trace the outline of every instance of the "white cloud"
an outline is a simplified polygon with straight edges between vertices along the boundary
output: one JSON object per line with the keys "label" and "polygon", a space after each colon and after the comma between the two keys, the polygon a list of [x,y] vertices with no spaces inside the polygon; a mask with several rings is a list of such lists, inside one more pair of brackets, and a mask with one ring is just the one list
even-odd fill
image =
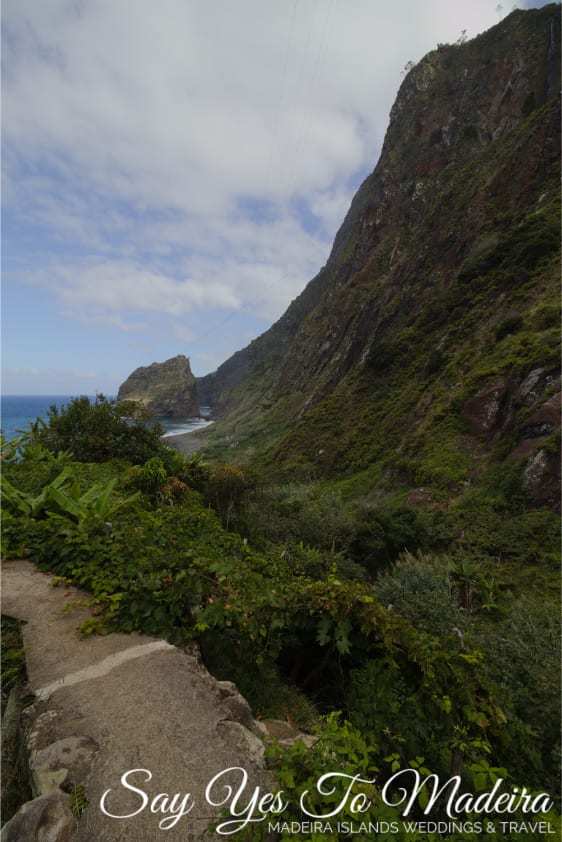
{"label": "white cloud", "polygon": [[414,5],[403,0],[392,5],[363,0],[318,3],[313,0],[298,3],[218,0],[204,4],[187,0],[135,0],[133,15],[129,0],[76,4],[60,0],[46,4],[22,0],[5,4],[5,135],[8,145],[14,141],[35,156],[49,154],[70,160],[72,176],[77,169],[102,193],[199,214],[223,209],[240,192],[285,199],[290,189],[306,192],[327,186],[339,172],[348,173],[364,163],[364,141],[358,130],[358,120],[366,121],[370,134],[381,138],[403,64],[435,44],[424,42],[424,31],[448,30],[456,37],[462,27],[489,22],[489,2],[472,2],[462,7],[439,0]]}
{"label": "white cloud", "polygon": [[[201,334],[187,316],[220,310],[251,312],[264,320],[275,320],[326,260],[331,241],[347,210],[354,188],[376,162],[403,67],[443,41],[455,41],[463,28],[471,36],[497,21],[493,0],[452,3],[448,0],[377,2],[370,0],[160,0],[98,0],[89,3],[76,0],[5,0],[3,7],[3,83],[4,213],[37,244],[35,258],[21,245],[19,254],[28,261],[27,276],[53,292],[61,312],[123,331],[141,330],[148,321],[137,314],[159,314],[165,322],[148,327],[194,343]],[[214,355],[201,346],[200,359]]]}
{"label": "white cloud", "polygon": [[55,291],[65,308],[74,308],[78,311],[100,311],[104,313],[142,311],[157,313],[177,317],[203,307],[228,307],[238,310],[240,303],[232,288],[218,281],[196,282],[188,278],[177,281],[172,278],[152,272],[139,265],[124,261],[105,261],[85,266],[59,266],[53,273]]}
{"label": "white cloud", "polygon": [[85,325],[107,329],[116,330],[127,333],[136,332],[151,332],[152,326],[147,322],[138,322],[128,321],[119,315],[112,315],[106,312],[97,314],[85,313],[81,310],[76,310],[68,309],[63,311],[65,316],[75,319]]}
{"label": "white cloud", "polygon": [[100,375],[99,371],[74,368],[66,369],[45,369],[37,367],[15,366],[11,366],[3,368],[3,376],[8,378],[13,377],[22,378],[41,378],[46,380],[54,378],[70,378],[80,380],[86,379],[91,380],[99,379]]}

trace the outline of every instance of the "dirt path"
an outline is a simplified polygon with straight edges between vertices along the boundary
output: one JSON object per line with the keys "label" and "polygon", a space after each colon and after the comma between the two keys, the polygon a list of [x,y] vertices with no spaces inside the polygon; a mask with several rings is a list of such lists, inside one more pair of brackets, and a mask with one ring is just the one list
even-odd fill
{"label": "dirt path", "polygon": [[[247,771],[253,788],[258,783],[268,790],[267,776],[261,767],[259,738],[247,728],[260,732],[246,704],[229,682],[216,682],[199,663],[195,649],[191,655],[161,640],[137,634],[79,637],[75,629],[91,613],[81,604],[88,596],[73,588],[52,586],[51,579],[26,561],[5,561],[2,573],[2,613],[27,621],[23,630],[30,685],[37,698],[31,717],[32,744],[36,753],[55,745],[68,751],[69,738],[83,738],[91,748],[87,764],[82,757],[66,775],[66,785],[84,782],[88,806],[69,838],[73,842],[149,842],[159,839],[174,842],[200,839],[216,810],[206,799],[206,787],[218,773],[236,766]],[[60,792],[66,770],[52,769],[52,791]],[[230,774],[231,783],[238,787],[243,775],[242,770]],[[111,818],[102,811],[102,796],[111,789],[103,803],[107,812],[130,818]],[[176,822],[165,831],[158,826],[165,819]],[[182,803],[185,816],[173,815],[171,806],[179,813]],[[226,838],[213,832],[204,839]],[[122,776],[131,770],[130,774],[122,784]],[[170,798],[178,794],[173,806]]]}

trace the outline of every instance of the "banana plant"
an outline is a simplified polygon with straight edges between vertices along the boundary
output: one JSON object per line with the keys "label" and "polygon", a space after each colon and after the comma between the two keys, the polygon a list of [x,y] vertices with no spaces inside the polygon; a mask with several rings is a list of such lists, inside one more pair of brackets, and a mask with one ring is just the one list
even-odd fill
{"label": "banana plant", "polygon": [[38,495],[34,495],[21,491],[14,486],[3,476],[1,479],[1,497],[4,505],[15,514],[19,514],[29,517],[35,518],[45,510],[49,499],[49,489],[53,489],[57,490],[64,486],[71,477],[72,473],[72,468],[68,465],[49,485],[45,486]]}
{"label": "banana plant", "polygon": [[106,521],[122,509],[130,505],[140,497],[140,492],[136,492],[125,499],[113,499],[113,490],[118,479],[114,478],[105,485],[96,483],[82,495],[76,492],[76,487],[68,489],[59,487],[48,486],[46,490],[48,498],[61,510],[63,514],[53,511],[48,508],[46,512],[49,517],[69,517],[75,520],[81,525],[93,516],[101,520]]}
{"label": "banana plant", "polygon": [[36,439],[36,435],[41,428],[45,428],[47,424],[39,417],[34,423],[30,423],[27,430],[17,430],[18,437],[10,439],[0,432],[0,461],[6,462],[21,461],[49,462],[63,465],[73,460],[73,454],[71,450],[59,451],[55,454],[45,447]]}
{"label": "banana plant", "polygon": [[52,518],[71,519],[82,525],[93,517],[106,521],[120,510],[136,501],[140,495],[139,491],[124,499],[115,499],[113,495],[117,479],[112,479],[107,484],[97,483],[81,495],[79,486],[72,474],[72,467],[67,465],[59,475],[36,496],[19,490],[2,476],[1,493],[3,504],[13,513],[32,518],[36,518],[43,514]]}

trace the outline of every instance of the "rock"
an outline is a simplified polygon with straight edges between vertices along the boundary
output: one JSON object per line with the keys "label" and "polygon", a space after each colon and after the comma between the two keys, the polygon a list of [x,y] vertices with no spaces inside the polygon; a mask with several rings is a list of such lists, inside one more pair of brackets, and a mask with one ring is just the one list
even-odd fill
{"label": "rock", "polygon": [[548,400],[523,422],[519,431],[518,442],[509,455],[510,460],[527,460],[523,475],[523,486],[531,494],[534,505],[545,505],[554,511],[560,511],[560,484],[561,480],[560,465],[560,452],[544,446],[544,442],[560,429],[561,394],[560,391]]}
{"label": "rock", "polygon": [[68,791],[84,781],[88,775],[92,758],[99,747],[96,742],[88,737],[68,737],[57,741],[36,752],[31,752],[30,767],[33,793],[40,796],[59,791],[61,789]]}
{"label": "rock", "polygon": [[28,735],[27,740],[27,748],[30,753],[37,752],[55,740],[56,730],[56,722],[59,717],[58,710],[46,710],[38,714],[37,705],[33,704],[24,711],[23,716],[27,724]]}
{"label": "rock", "polygon": [[239,754],[241,758],[249,758],[254,765],[258,768],[264,768],[264,746],[261,740],[242,725],[240,723],[228,720],[223,720],[217,724],[217,730],[220,735],[229,748]]}
{"label": "rock", "polygon": [[77,821],[71,810],[71,796],[59,792],[41,796],[24,804],[18,811],[4,826],[0,835],[0,842],[68,842],[77,825]]}
{"label": "rock", "polygon": [[189,359],[183,355],[179,355],[162,363],[155,362],[149,366],[137,368],[118,389],[118,401],[132,400],[140,403],[156,417],[191,417],[200,415],[196,381],[191,371]]}
{"label": "rock", "polygon": [[241,694],[237,693],[227,697],[224,701],[223,704],[232,720],[239,723],[249,730],[255,732],[254,721],[251,709],[248,703]]}
{"label": "rock", "polygon": [[283,720],[265,719],[262,721],[262,725],[267,729],[267,733],[272,737],[279,740],[293,739],[298,736],[300,732],[287,722]]}
{"label": "rock", "polygon": [[430,494],[422,489],[412,489],[408,494],[406,498],[406,504],[410,506],[422,506],[430,502],[431,502],[432,498]]}
{"label": "rock", "polygon": [[258,737],[262,737],[264,733],[258,722],[254,720],[251,708],[248,702],[240,693],[236,685],[230,681],[218,681],[213,678],[211,686],[221,700],[226,714],[225,719],[234,721],[242,725],[248,730]]}
{"label": "rock", "polygon": [[230,681],[223,680],[221,681],[216,681],[216,688],[220,698],[224,699],[228,697],[237,695],[239,691],[234,683]]}
{"label": "rock", "polygon": [[307,748],[310,748],[318,741],[319,737],[309,734],[299,733],[296,737],[280,741],[280,746],[286,749],[290,748],[295,742],[299,741],[303,743]]}
{"label": "rock", "polygon": [[560,428],[561,424],[560,413],[562,405],[562,393],[559,392],[548,400],[527,419],[523,423],[520,428],[519,437],[521,439],[547,437]]}
{"label": "rock", "polygon": [[[61,769],[69,770],[61,784],[84,783],[83,798],[89,802],[71,836],[72,842],[145,842],[161,837],[172,841],[212,838],[204,833],[215,811],[202,795],[211,779],[221,770],[241,768],[248,774],[248,786],[270,788],[270,775],[263,768],[263,743],[239,723],[231,721],[223,702],[231,699],[244,710],[232,684],[218,684],[199,661],[199,647],[192,641],[183,651],[163,641],[138,634],[115,633],[81,640],[73,631],[88,609],[79,607],[72,616],[61,610],[67,602],[63,590],[51,587],[51,578],[38,573],[29,561],[7,561],[2,565],[2,600],[14,616],[25,620],[24,637],[30,689],[44,700],[35,703],[34,717],[28,720],[34,750],[44,761],[48,772],[55,772],[57,785],[62,777]],[[188,824],[158,833],[158,817],[147,809],[129,822],[117,822],[99,809],[100,800],[109,787],[116,815],[138,802],[138,797],[118,789],[124,770],[149,769],[153,777],[152,796],[161,791],[177,792],[186,785],[196,794]],[[12,835],[1,838],[10,842],[58,841],[58,835],[36,836],[33,829],[18,825]],[[36,812],[41,804],[68,805],[66,792],[45,796],[33,807]],[[88,599],[86,593],[75,591],[76,600]],[[84,765],[91,760],[91,768],[85,774]],[[140,786],[143,775],[133,777]]]}
{"label": "rock", "polygon": [[265,731],[267,736],[272,737],[279,741],[280,746],[286,749],[291,747],[297,741],[301,741],[309,748],[313,746],[319,738],[317,736],[301,732],[285,721],[281,720],[265,719],[260,724]]}
{"label": "rock", "polygon": [[560,512],[560,488],[561,478],[559,454],[552,454],[541,448],[530,458],[523,473],[523,487],[531,493],[535,505],[546,505],[554,511]]}
{"label": "rock", "polygon": [[505,420],[506,408],[509,390],[506,380],[502,378],[487,386],[465,402],[461,412],[462,416],[468,423],[470,431],[473,435],[488,436],[500,428]]}
{"label": "rock", "polygon": [[542,393],[544,386],[544,382],[545,368],[535,368],[525,377],[516,393],[515,400],[518,405],[531,406],[536,402]]}
{"label": "rock", "polygon": [[[371,389],[370,370],[361,368],[374,339],[385,341],[399,335],[406,324],[404,316],[423,315],[428,329],[421,346],[436,349],[446,327],[451,314],[439,296],[456,278],[466,256],[473,268],[472,281],[488,273],[495,260],[502,259],[505,239],[490,211],[499,206],[519,221],[521,208],[531,209],[536,196],[551,195],[546,183],[548,160],[559,170],[558,114],[541,137],[534,129],[532,142],[523,125],[532,110],[542,108],[555,89],[559,71],[559,30],[553,6],[546,6],[539,15],[515,13],[487,34],[462,45],[443,46],[427,55],[407,73],[396,97],[378,165],[359,189],[338,232],[326,265],[270,329],[198,382],[202,402],[212,404],[217,418],[227,416],[240,406],[256,423],[250,407],[261,414],[284,406],[286,390],[292,389],[296,408],[285,423],[288,431],[303,407],[312,408],[338,388],[350,372]],[[533,255],[521,244],[524,259],[509,267],[511,281],[498,279],[490,289],[519,288],[527,282]],[[523,302],[517,312],[504,311],[502,330],[509,332],[527,321],[528,304]],[[426,373],[441,371],[441,364],[455,356],[448,351],[446,357],[431,355]],[[480,327],[497,325],[498,311],[490,306]],[[412,249],[407,232],[414,219],[419,226]],[[448,192],[455,170],[464,189]],[[304,442],[300,423],[294,439]],[[472,309],[470,293],[461,307]],[[496,146],[493,165],[489,154],[491,143]],[[517,126],[521,132],[516,141],[512,131]],[[479,330],[475,348],[483,341]],[[547,57],[544,45],[553,44]],[[308,440],[301,451],[307,456]],[[483,165],[488,173],[482,180]]]}

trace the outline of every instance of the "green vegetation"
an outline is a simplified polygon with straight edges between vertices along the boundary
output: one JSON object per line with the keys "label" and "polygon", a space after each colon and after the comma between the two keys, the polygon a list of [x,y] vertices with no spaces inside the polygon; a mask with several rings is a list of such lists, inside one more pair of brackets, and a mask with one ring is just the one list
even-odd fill
{"label": "green vegetation", "polygon": [[13,689],[24,685],[26,681],[25,652],[23,645],[21,633],[21,625],[19,621],[3,616],[1,630],[2,663],[1,682],[1,702],[2,716],[4,715],[10,694]]}
{"label": "green vegetation", "polygon": [[[235,680],[257,714],[286,718],[318,733],[319,739],[311,751],[296,744],[288,753],[272,747],[269,758],[280,785],[297,794],[337,756],[337,768],[385,779],[396,769],[418,765],[447,777],[461,769],[465,786],[481,792],[497,776],[556,795],[559,767],[556,751],[559,640],[553,610],[556,600],[556,517],[545,510],[528,508],[518,466],[490,470],[479,486],[446,507],[416,509],[399,500],[344,501],[337,491],[314,484],[269,485],[239,465],[206,466],[199,455],[186,459],[176,453],[155,455],[133,466],[128,459],[84,462],[37,445],[34,427],[7,456],[3,473],[4,550],[11,555],[26,555],[46,569],[90,591],[93,617],[80,627],[83,634],[138,630],[180,643],[197,637],[208,665],[220,677]],[[385,819],[378,804],[368,815]]]}
{"label": "green vegetation", "polygon": [[[131,407],[125,422],[111,401],[79,399],[32,430],[4,459],[4,551],[25,556],[90,591],[95,616],[82,627],[83,634],[139,630],[180,642],[196,637],[210,670],[237,683],[257,715],[287,718],[319,737],[312,747],[269,748],[269,763],[293,804],[327,769],[384,781],[401,767],[461,776],[465,790],[485,793],[500,776],[508,785],[549,792],[560,809],[560,558],[555,465],[561,438],[552,416],[560,369],[559,306],[559,104],[556,96],[544,101],[545,71],[515,112],[502,101],[502,131],[483,105],[496,95],[487,85],[510,64],[498,62],[498,35],[523,65],[543,67],[554,8],[513,13],[502,29],[433,52],[410,72],[389,128],[381,167],[360,187],[328,263],[271,329],[200,384],[206,397],[228,416],[202,432],[207,454],[186,459],[167,448]],[[378,790],[362,818],[389,822],[397,815],[381,803]],[[479,96],[454,87],[470,67],[478,75]],[[491,834],[466,832],[449,840],[489,839]],[[560,828],[559,818],[549,815],[553,832]],[[521,842],[541,835],[520,832]],[[418,839],[403,832],[394,839]]]}
{"label": "green vegetation", "polygon": [[71,449],[75,459],[87,462],[102,462],[115,458],[122,458],[134,461],[144,461],[154,454],[165,452],[160,442],[161,429],[157,425],[150,427],[134,402],[130,401],[118,404],[100,394],[96,397],[93,407],[86,395],[72,400],[68,406],[59,409],[54,405],[50,408],[47,423],[38,420],[32,432],[32,440],[56,454]]}
{"label": "green vegetation", "polygon": [[8,821],[21,805],[32,796],[29,784],[29,771],[23,729],[21,721],[21,712],[25,706],[31,703],[32,699],[26,689],[27,676],[20,621],[2,615],[1,628],[1,692],[2,726],[1,805],[2,823]]}
{"label": "green vegetation", "polygon": [[75,786],[70,792],[71,800],[71,809],[76,818],[79,818],[89,804],[85,796],[85,785],[82,783]]}

